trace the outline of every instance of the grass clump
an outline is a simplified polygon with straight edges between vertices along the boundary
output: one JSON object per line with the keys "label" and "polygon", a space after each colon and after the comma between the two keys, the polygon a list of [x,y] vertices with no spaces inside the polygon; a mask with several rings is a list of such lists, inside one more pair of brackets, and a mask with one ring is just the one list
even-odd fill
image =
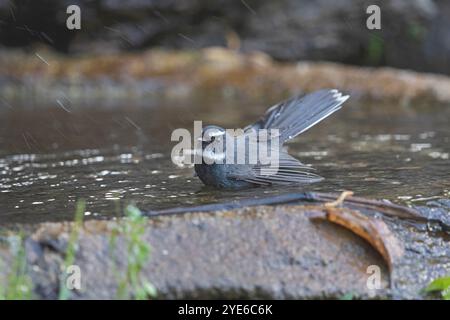
{"label": "grass clump", "polygon": [[[29,300],[33,298],[33,288],[32,281],[27,272],[27,266],[26,253],[24,243],[24,238],[22,234],[8,237],[8,241],[12,254],[12,260],[11,269],[6,276],[5,285],[0,287],[0,300]],[[0,261],[0,266],[1,268],[2,261]]]}
{"label": "grass clump", "polygon": [[[146,220],[142,215],[139,209],[132,205],[128,205],[125,210],[125,217],[113,230],[110,239],[110,252],[113,256],[113,266],[118,284],[116,295],[117,299],[129,299],[133,298],[139,300],[148,299],[156,296],[156,288],[142,276],[142,271],[149,259],[151,247],[144,239]],[[11,267],[5,275],[4,285],[0,285],[0,300],[20,300],[33,299],[33,286],[31,278],[27,272],[27,264],[26,253],[23,234],[5,237],[12,253]],[[65,300],[70,299],[72,291],[67,284],[68,278],[67,269],[75,264],[80,231],[82,228],[84,215],[86,206],[85,201],[81,200],[76,204],[75,220],[70,233],[61,269],[59,284],[58,300]],[[119,236],[126,242],[126,271],[118,273],[115,266],[116,256],[117,240]],[[2,261],[0,259],[0,270],[4,270]]]}
{"label": "grass clump", "polygon": [[148,261],[150,256],[151,247],[143,238],[145,232],[146,218],[143,216],[138,208],[132,205],[128,205],[125,210],[125,218],[113,232],[110,240],[111,250],[113,254],[113,261],[117,261],[114,253],[117,243],[117,238],[120,234],[126,243],[127,254],[126,259],[126,268],[125,273],[119,274],[116,269],[116,276],[118,280],[118,287],[116,295],[118,299],[129,299],[133,297],[138,300],[145,300],[156,296],[156,289],[147,279],[143,278],[142,273],[143,268]]}
{"label": "grass clump", "polygon": [[84,214],[86,205],[84,200],[78,200],[76,207],[74,224],[70,234],[65,255],[65,259],[62,266],[62,272],[60,278],[60,282],[58,300],[66,300],[70,298],[71,291],[67,285],[67,273],[68,267],[73,265],[75,261],[75,257],[78,247],[78,243],[79,233],[82,227]]}
{"label": "grass clump", "polygon": [[450,276],[445,276],[447,277],[441,277],[434,280],[425,288],[425,292],[439,292],[444,300],[450,300]]}

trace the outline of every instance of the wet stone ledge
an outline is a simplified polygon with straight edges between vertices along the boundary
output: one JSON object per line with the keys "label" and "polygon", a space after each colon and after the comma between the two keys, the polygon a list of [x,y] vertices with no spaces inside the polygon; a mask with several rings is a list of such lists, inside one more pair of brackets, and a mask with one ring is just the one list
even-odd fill
{"label": "wet stone ledge", "polygon": [[[421,290],[433,278],[444,275],[450,268],[447,239],[432,235],[426,227],[414,227],[397,219],[389,219],[385,221],[391,231],[405,246],[405,255],[390,271],[382,256],[367,242],[348,230],[329,222],[311,220],[307,215],[322,209],[312,206],[262,206],[234,210],[205,213],[193,213],[149,218],[145,223],[145,231],[143,239],[152,246],[150,261],[143,268],[144,277],[150,280],[158,290],[158,298],[264,298],[282,299],[340,298],[349,293],[355,298],[423,298]],[[81,267],[83,288],[72,295],[72,299],[114,299],[117,288],[117,272],[124,272],[128,252],[123,238],[119,236],[115,251],[115,260],[110,257],[112,231],[124,221],[97,221],[85,221],[78,242],[75,264]],[[25,244],[28,269],[32,279],[36,296],[42,299],[56,299],[59,286],[59,274],[73,223],[44,223],[27,228]],[[367,268],[371,265],[379,266],[381,271],[381,289],[373,291],[367,288]],[[0,259],[6,262],[11,261],[10,251],[4,246],[0,246]]]}

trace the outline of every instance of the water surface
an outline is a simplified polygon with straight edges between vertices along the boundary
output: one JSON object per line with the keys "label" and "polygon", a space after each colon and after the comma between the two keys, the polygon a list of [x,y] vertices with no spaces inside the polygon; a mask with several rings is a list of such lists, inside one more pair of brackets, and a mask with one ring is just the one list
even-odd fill
{"label": "water surface", "polygon": [[180,168],[171,163],[170,152],[175,143],[169,140],[173,129],[183,127],[193,131],[193,120],[203,120],[204,124],[215,124],[230,128],[238,128],[256,120],[272,102],[222,102],[210,99],[203,100],[160,103],[144,107],[127,105],[111,107],[61,105],[57,103],[45,106],[2,105],[0,111],[0,223],[72,220],[76,200],[82,198],[87,201],[86,217],[109,218],[117,216],[119,206],[132,201],[144,209],[158,209],[177,206],[197,205],[206,203],[303,190],[333,191],[352,190],[358,195],[391,200],[398,203],[419,204],[442,200],[447,201],[450,197],[450,106],[407,106],[350,102],[341,110],[289,144],[289,152],[303,162],[313,165],[321,176],[327,178],[323,182],[296,188],[260,188],[241,191],[216,191],[206,189],[193,174],[193,168]]}

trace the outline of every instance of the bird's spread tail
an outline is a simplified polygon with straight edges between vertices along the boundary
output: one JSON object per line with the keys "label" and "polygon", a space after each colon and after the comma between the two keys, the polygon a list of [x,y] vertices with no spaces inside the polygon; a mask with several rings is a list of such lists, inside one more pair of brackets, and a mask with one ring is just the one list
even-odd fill
{"label": "bird's spread tail", "polygon": [[350,97],[348,95],[344,95],[335,89],[324,89],[306,95],[302,97],[295,97],[282,102],[270,108],[261,120],[252,125],[255,129],[266,129],[275,128],[280,130],[280,143],[291,139],[304,132],[316,124],[341,108],[343,103]]}

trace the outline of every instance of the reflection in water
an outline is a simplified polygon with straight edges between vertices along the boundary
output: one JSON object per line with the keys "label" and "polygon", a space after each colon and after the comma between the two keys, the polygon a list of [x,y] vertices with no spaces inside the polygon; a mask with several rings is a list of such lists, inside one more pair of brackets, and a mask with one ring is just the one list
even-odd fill
{"label": "reflection in water", "polygon": [[170,152],[174,143],[170,141],[171,130],[182,126],[192,131],[193,120],[203,120],[205,125],[213,123],[229,128],[243,126],[255,120],[264,112],[266,105],[256,103],[243,109],[240,105],[203,101],[199,103],[181,103],[150,108],[129,107],[108,109],[102,108],[72,107],[70,114],[57,106],[35,108],[15,106],[0,112],[0,222],[34,222],[72,219],[75,203],[80,197],[87,200],[88,209],[86,217],[112,217],[118,212],[118,200],[133,201],[143,209],[157,209],[181,205],[194,205],[240,198],[304,190],[336,191],[353,190],[358,195],[383,198],[402,203],[417,203],[450,198],[450,130],[448,123],[450,109],[443,106],[441,112],[405,110],[395,106],[350,104],[288,145],[290,153],[305,162],[314,166],[319,174],[327,179],[322,182],[302,187],[252,189],[241,191],[219,191],[205,189],[199,180],[193,177],[193,168],[178,168],[170,161]]}

